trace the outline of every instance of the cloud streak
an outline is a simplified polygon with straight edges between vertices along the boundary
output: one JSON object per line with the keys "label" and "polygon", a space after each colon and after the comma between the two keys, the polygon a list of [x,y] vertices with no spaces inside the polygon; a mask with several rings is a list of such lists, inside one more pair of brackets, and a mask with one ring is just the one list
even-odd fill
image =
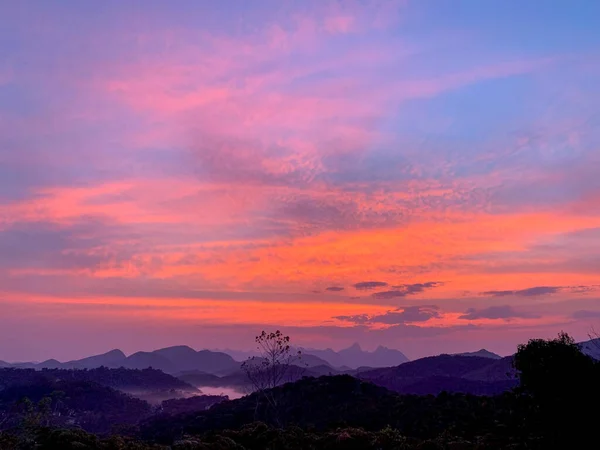
{"label": "cloud streak", "polygon": [[357,290],[371,290],[379,288],[388,286],[388,282],[374,281],[362,281],[364,282],[359,282],[354,284],[353,287]]}
{"label": "cloud streak", "polygon": [[564,292],[576,294],[591,292],[598,288],[596,286],[538,286],[517,290],[500,290],[481,292],[485,296],[498,297],[515,296],[530,297],[545,296]]}
{"label": "cloud streak", "polygon": [[340,315],[333,318],[343,322],[350,322],[359,325],[376,324],[391,325],[395,325],[411,323],[426,322],[431,319],[440,317],[438,306],[432,305],[427,306],[411,306],[398,308],[392,311],[388,311],[383,314],[375,315],[361,314],[349,316]]}
{"label": "cloud streak", "polygon": [[392,286],[393,290],[374,293],[372,296],[377,299],[386,299],[399,298],[413,295],[421,293],[428,289],[430,289],[444,285],[440,282],[428,282],[424,283],[405,284],[396,286]]}
{"label": "cloud streak", "polygon": [[470,308],[462,315],[458,319],[469,320],[491,319],[494,320],[499,319],[507,321],[519,318],[529,319],[530,318],[536,318],[540,317],[531,313],[516,310],[512,307],[508,305],[503,305],[499,306],[492,306],[480,309]]}

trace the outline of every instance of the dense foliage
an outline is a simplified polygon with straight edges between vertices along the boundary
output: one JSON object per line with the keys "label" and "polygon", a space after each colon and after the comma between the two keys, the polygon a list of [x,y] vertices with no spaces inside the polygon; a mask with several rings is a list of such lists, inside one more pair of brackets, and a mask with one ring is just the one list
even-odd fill
{"label": "dense foliage", "polygon": [[81,381],[41,379],[38,383],[30,385],[24,384],[10,386],[0,392],[0,425],[5,428],[17,428],[25,424],[35,425],[76,426],[95,432],[109,432],[115,424],[132,425],[149,416],[152,410],[148,403],[113,389],[93,382]]}
{"label": "dense foliage", "polygon": [[399,395],[384,388],[345,375],[333,377],[309,378],[272,389],[275,406],[258,393],[233,401],[217,404],[208,410],[169,418],[152,418],[141,425],[144,438],[161,442],[170,443],[186,434],[196,434],[228,428],[235,429],[259,419],[268,423],[292,425],[318,431],[331,430],[340,427],[361,427],[367,430],[379,430],[389,425],[407,435],[425,438],[434,437],[450,427],[463,436],[473,436],[479,433],[493,431],[495,422],[519,425],[519,413],[511,407],[512,398],[511,394],[490,398],[459,394],[445,394],[434,396]]}
{"label": "dense foliage", "polygon": [[187,398],[171,399],[163,401],[159,410],[162,414],[171,415],[175,415],[192,412],[196,412],[209,409],[213,405],[229,400],[228,396],[216,395],[204,395],[200,396],[195,396]]}
{"label": "dense foliage", "polygon": [[159,407],[153,407],[147,402],[126,393],[135,391],[139,395],[150,395],[179,396],[191,393],[199,393],[196,389],[173,377],[153,369],[137,370],[103,368],[87,370],[74,370],[52,369],[37,371],[30,369],[14,369],[0,369],[0,429],[16,429],[26,424],[52,426],[76,426],[92,432],[107,433],[118,427],[122,429],[135,425],[152,415],[165,412],[172,414],[201,409],[225,399],[219,396],[200,396],[173,402],[167,400]]}
{"label": "dense foliage", "polygon": [[528,417],[534,430],[546,437],[549,441],[567,446],[579,443],[598,442],[596,431],[598,424],[598,406],[600,402],[600,363],[583,354],[572,338],[562,332],[556,339],[550,340],[534,339],[526,345],[520,345],[515,358],[515,366],[520,372],[520,384],[518,392],[527,397],[535,407],[532,415]]}
{"label": "dense foliage", "polygon": [[43,369],[39,371],[32,369],[24,369],[6,368],[0,369],[0,387],[18,384],[35,384],[41,380],[65,380],[87,382],[93,382],[105,386],[125,391],[145,391],[168,390],[174,389],[189,392],[197,392],[196,388],[181,380],[158,370],[149,368],[140,370],[120,368],[114,369],[99,367],[101,368],[76,370],[70,369]]}
{"label": "dense foliage", "polygon": [[187,436],[167,446],[115,436],[103,439],[80,430],[64,429],[40,429],[34,437],[28,440],[18,436],[0,434],[0,447],[4,450],[131,450],[294,450],[488,450],[511,449],[515,450],[546,449],[550,448],[533,439],[525,441],[517,437],[501,440],[491,435],[483,436],[471,441],[447,434],[442,434],[432,439],[421,439],[404,436],[397,430],[387,427],[377,431],[366,431],[360,428],[341,428],[321,432],[294,427],[277,428],[261,423],[252,423],[235,430],[227,430],[195,436]]}

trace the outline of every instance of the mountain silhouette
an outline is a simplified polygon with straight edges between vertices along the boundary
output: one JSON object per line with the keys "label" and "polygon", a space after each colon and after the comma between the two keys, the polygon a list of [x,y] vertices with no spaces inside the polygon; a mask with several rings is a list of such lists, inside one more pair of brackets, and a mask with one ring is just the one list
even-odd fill
{"label": "mountain silhouette", "polygon": [[38,365],[39,368],[50,369],[57,369],[62,367],[62,363],[55,359],[50,359],[43,362]]}
{"label": "mountain silhouette", "polygon": [[117,364],[127,368],[138,369],[143,369],[149,367],[155,368],[167,373],[171,374],[193,370],[199,370],[206,373],[215,374],[225,374],[239,369],[240,363],[236,361],[230,356],[224,353],[206,350],[196,351],[190,347],[186,346],[173,346],[149,352],[138,352],[129,356],[122,362]]}
{"label": "mountain silhouette", "polygon": [[584,342],[579,343],[578,345],[582,352],[587,355],[596,360],[600,360],[600,338],[594,338]]}
{"label": "mountain silhouette", "polygon": [[155,352],[144,352],[140,351],[129,356],[119,365],[129,369],[137,369],[152,368],[160,370],[166,373],[172,373],[177,372],[175,364],[165,357]]}
{"label": "mountain silhouette", "polygon": [[170,373],[194,370],[201,370],[207,373],[216,374],[224,374],[232,371],[238,368],[240,364],[229,355],[225,353],[206,350],[196,351],[190,347],[186,346],[174,346],[153,351],[152,354],[169,361],[172,365],[166,371]]}
{"label": "mountain silhouette", "polygon": [[443,391],[467,393],[478,395],[493,395],[504,391],[516,385],[516,380],[507,373],[510,369],[512,357],[505,358],[498,360],[487,357],[455,355],[443,355],[423,358],[394,367],[375,369],[357,374],[360,379],[366,380],[400,393],[425,395],[430,394],[438,394]]}
{"label": "mountain silhouette", "polygon": [[396,366],[410,360],[400,351],[380,346],[373,352],[364,351],[357,342],[355,343],[347,348],[336,352],[329,348],[324,350],[312,349],[307,349],[303,350],[303,354],[307,354],[314,355],[324,360],[330,365],[335,368],[349,369],[356,369],[360,367],[368,367],[375,368]]}
{"label": "mountain silhouette", "polygon": [[326,360],[316,355],[309,353],[302,353],[299,359],[295,364],[304,367],[311,367],[309,368],[326,366],[331,369],[332,365]]}
{"label": "mountain silhouette", "polygon": [[502,359],[501,355],[496,354],[485,349],[481,349],[479,350],[474,352],[470,352],[458,353],[455,355],[462,356],[472,356],[488,358],[495,359]]}
{"label": "mountain silhouette", "polygon": [[175,346],[156,350],[151,352],[141,351],[127,356],[120,350],[116,349],[105,353],[62,363],[53,358],[40,363],[33,363],[29,362],[3,365],[0,362],[0,367],[6,367],[39,369],[92,369],[100,367],[115,368],[139,369],[154,368],[170,374],[192,370],[199,370],[203,372],[214,374],[225,374],[239,369],[241,363],[236,361],[229,355],[225,353],[206,350],[197,351],[187,346]]}
{"label": "mountain silhouette", "polygon": [[68,368],[87,369],[96,368],[102,366],[109,367],[113,367],[123,363],[127,356],[120,350],[116,349],[103,354],[93,356],[77,360],[70,361],[63,363],[62,368]]}
{"label": "mountain silhouette", "polygon": [[490,364],[470,372],[464,375],[463,378],[474,380],[489,382],[512,380],[516,379],[517,373],[516,369],[513,366],[513,356],[509,356],[494,361]]}
{"label": "mountain silhouette", "polygon": [[[363,350],[359,344],[355,343],[349,347],[336,352],[330,348],[325,349],[301,348],[302,356],[295,364],[301,367],[312,369],[313,374],[344,373],[354,373],[357,369],[362,376],[384,377],[393,374],[402,377],[407,377],[401,370],[408,371],[418,367],[421,375],[458,377],[478,381],[491,382],[506,381],[506,373],[514,374],[512,367],[512,357],[504,358],[485,349],[477,351],[423,358],[409,363],[408,359],[401,351],[380,346],[371,352]],[[99,367],[139,369],[154,368],[170,374],[194,371],[201,373],[238,378],[242,363],[224,351],[196,350],[188,346],[181,345],[163,348],[149,352],[142,351],[126,356],[121,350],[115,349],[105,353],[63,363],[52,358],[42,362],[28,362],[10,363],[0,360],[0,367],[43,369],[91,369]],[[600,359],[600,337],[577,344],[583,352],[592,358]],[[480,363],[482,367],[473,367],[470,375],[454,373],[459,366],[469,367]],[[435,365],[439,365],[437,373],[430,373]],[[389,371],[374,371],[389,367]],[[397,369],[402,365],[403,369]]]}

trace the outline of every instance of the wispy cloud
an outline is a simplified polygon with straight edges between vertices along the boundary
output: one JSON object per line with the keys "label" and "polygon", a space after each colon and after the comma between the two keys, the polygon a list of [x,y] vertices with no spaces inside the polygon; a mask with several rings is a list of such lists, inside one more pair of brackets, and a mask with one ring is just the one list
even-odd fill
{"label": "wispy cloud", "polygon": [[327,291],[338,292],[343,291],[344,289],[344,287],[336,286],[331,286],[326,288]]}
{"label": "wispy cloud", "polygon": [[388,282],[374,281],[362,281],[364,282],[359,282],[354,284],[353,287],[358,290],[370,290],[374,289],[388,286]]}
{"label": "wispy cloud", "polygon": [[345,322],[350,322],[358,325],[371,324],[377,324],[394,325],[419,322],[425,322],[431,319],[440,317],[437,306],[433,305],[427,306],[411,306],[398,308],[392,311],[388,311],[383,314],[377,315],[358,314],[358,315],[347,316],[341,315],[332,318]]}
{"label": "wispy cloud", "polygon": [[598,288],[593,285],[591,286],[539,286],[517,290],[504,290],[488,291],[482,292],[482,295],[495,297],[516,296],[531,297],[549,295],[564,292],[577,294],[590,292]]}
{"label": "wispy cloud", "polygon": [[490,291],[483,292],[482,294],[488,296],[500,297],[507,296],[534,296],[547,295],[556,293],[561,290],[561,287],[543,286],[534,287],[518,290],[512,290]]}
{"label": "wispy cloud", "polygon": [[527,312],[519,311],[508,305],[504,305],[500,306],[492,306],[480,309],[473,308],[469,308],[463,315],[459,316],[459,319],[469,320],[490,319],[501,319],[507,321],[517,318],[536,318],[540,316]]}
{"label": "wispy cloud", "polygon": [[438,282],[428,282],[422,283],[407,284],[395,286],[392,286],[393,290],[374,293],[372,296],[377,299],[389,299],[393,298],[404,297],[421,293],[428,289],[434,288],[442,285],[444,283]]}
{"label": "wispy cloud", "polygon": [[572,315],[572,318],[576,319],[587,320],[596,319],[600,318],[600,311],[582,310],[577,310],[579,311],[575,311]]}

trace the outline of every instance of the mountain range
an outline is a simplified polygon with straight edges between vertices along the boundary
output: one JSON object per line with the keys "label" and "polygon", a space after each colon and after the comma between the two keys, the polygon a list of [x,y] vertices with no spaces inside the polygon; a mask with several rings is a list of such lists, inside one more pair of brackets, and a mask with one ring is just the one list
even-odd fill
{"label": "mountain range", "polygon": [[427,395],[432,394],[436,395],[444,391],[466,393],[478,395],[495,395],[516,386],[517,382],[516,373],[512,366],[513,356],[499,359],[488,357],[465,355],[448,355],[444,354],[420,359],[394,367],[374,369],[356,374],[359,378],[400,393],[407,394]]}
{"label": "mountain range", "polygon": [[[50,359],[40,363],[29,362],[21,363],[10,363],[0,360],[0,367],[44,369],[91,369],[103,366],[109,368],[143,369],[151,367],[169,374],[193,373],[200,374],[207,374],[234,379],[240,375],[242,359],[247,359],[252,353],[235,353],[239,360],[222,351],[201,350],[197,351],[188,346],[181,345],[164,348],[149,352],[139,351],[128,356],[120,350],[116,349],[102,354],[71,361],[61,362],[55,359]],[[389,370],[408,364],[409,360],[401,351],[380,346],[371,352],[364,350],[356,343],[349,347],[338,351],[329,349],[298,348],[302,353],[301,358],[296,364],[306,369],[310,375],[319,375],[333,373],[352,373],[358,370],[363,376],[366,372],[372,377],[374,372],[382,376],[386,371],[371,372],[371,369],[389,368]],[[478,351],[439,356],[450,357],[469,358],[488,363],[497,361],[500,372],[506,368],[506,358],[484,349]],[[577,344],[583,352],[596,359],[600,359],[600,339],[593,339]],[[484,364],[481,368],[473,367],[474,370],[493,372],[495,366]],[[422,358],[412,363],[422,364],[428,358]],[[461,378],[469,379],[469,374],[462,374]],[[401,370],[407,370],[413,366],[409,365]]]}
{"label": "mountain range", "polygon": [[103,366],[109,368],[144,369],[151,367],[169,374],[198,369],[215,374],[226,374],[239,369],[240,362],[236,361],[228,354],[206,350],[197,351],[187,346],[175,346],[148,352],[137,352],[127,356],[120,350],[112,350],[106,353],[72,361],[62,362],[52,359],[39,363],[24,363],[8,364],[4,367],[43,369],[90,369]]}
{"label": "mountain range", "polygon": [[307,348],[308,349],[301,349],[303,356],[312,355],[320,358],[333,368],[344,369],[356,369],[360,367],[386,367],[395,366],[410,361],[401,351],[380,346],[373,352],[364,351],[357,342],[351,346],[337,352],[329,348],[323,350]]}
{"label": "mountain range", "polygon": [[[221,376],[233,375],[240,370],[242,361],[254,354],[247,353],[246,358],[234,359],[230,354],[220,351],[203,350],[197,351],[188,346],[183,345],[164,348],[149,352],[141,351],[127,356],[121,350],[115,349],[103,354],[87,357],[82,359],[63,362],[54,359],[50,359],[39,363],[29,362],[11,364],[0,360],[0,367],[29,368],[38,369],[90,369],[99,367],[137,369],[154,368],[170,374],[194,371]],[[316,372],[321,373],[333,370],[336,372],[349,370],[364,366],[372,368],[381,367],[387,367],[404,363],[409,359],[399,351],[380,346],[373,352],[364,351],[357,343],[350,347],[336,352],[331,349],[322,350],[314,349],[297,349],[302,351],[301,358],[294,364],[307,368],[320,368]]]}

